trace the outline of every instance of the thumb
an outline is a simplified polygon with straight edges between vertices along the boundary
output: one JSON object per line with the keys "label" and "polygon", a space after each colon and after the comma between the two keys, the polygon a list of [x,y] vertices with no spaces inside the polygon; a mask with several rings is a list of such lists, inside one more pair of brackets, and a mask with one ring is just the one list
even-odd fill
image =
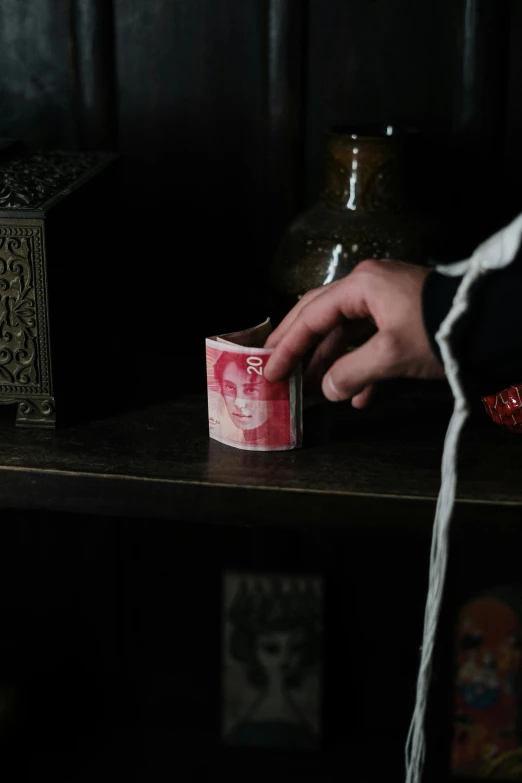
{"label": "thumb", "polygon": [[395,376],[397,369],[399,357],[397,342],[388,332],[378,332],[363,345],[340,358],[332,365],[322,381],[322,390],[327,399],[334,401],[340,401],[348,399],[359,393],[366,387],[376,381]]}

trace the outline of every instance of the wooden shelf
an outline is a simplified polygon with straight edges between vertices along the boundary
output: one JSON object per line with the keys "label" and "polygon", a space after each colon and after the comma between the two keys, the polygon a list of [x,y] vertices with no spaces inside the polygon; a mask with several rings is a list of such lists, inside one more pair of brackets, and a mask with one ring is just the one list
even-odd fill
{"label": "wooden shelf", "polygon": [[[0,461],[0,506],[4,508],[35,509],[178,520],[276,524],[352,523],[375,524],[389,523],[390,515],[405,524],[431,523],[435,498],[438,494],[443,440],[452,407],[451,396],[443,384],[413,383],[392,386],[368,411],[356,411],[346,404],[323,404],[306,410],[304,448],[292,452],[254,453],[233,449],[208,439],[205,395],[192,394],[142,407],[130,405],[125,412],[55,431],[15,430],[11,411],[1,410],[0,431],[3,446]],[[491,515],[491,506],[502,506],[507,517],[518,519],[522,503],[522,484],[519,471],[521,439],[493,424],[479,408],[466,428],[461,449],[458,490],[458,508],[473,507],[473,514]]]}

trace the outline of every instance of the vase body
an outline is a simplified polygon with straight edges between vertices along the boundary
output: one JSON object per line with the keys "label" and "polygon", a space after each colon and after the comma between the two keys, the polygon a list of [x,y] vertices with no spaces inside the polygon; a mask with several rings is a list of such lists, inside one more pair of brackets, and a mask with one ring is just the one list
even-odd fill
{"label": "vase body", "polygon": [[269,283],[276,320],[308,290],[327,284],[348,274],[358,262],[370,258],[387,258],[425,264],[434,251],[435,224],[432,217],[422,212],[416,204],[410,176],[412,140],[409,134],[398,134],[389,126],[381,132],[331,131],[327,140],[325,187],[318,202],[294,220],[283,235],[270,268]]}

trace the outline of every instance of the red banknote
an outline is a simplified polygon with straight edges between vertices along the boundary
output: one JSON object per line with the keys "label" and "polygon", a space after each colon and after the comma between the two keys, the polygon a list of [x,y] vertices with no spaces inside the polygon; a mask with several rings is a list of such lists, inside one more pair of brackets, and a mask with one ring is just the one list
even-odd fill
{"label": "red banknote", "polygon": [[228,445],[243,449],[263,451],[292,449],[301,445],[302,431],[302,391],[300,370],[285,380],[278,382],[268,382],[264,376],[264,368],[272,350],[263,347],[272,328],[268,318],[264,323],[250,329],[206,339],[206,355],[209,431],[210,437]]}

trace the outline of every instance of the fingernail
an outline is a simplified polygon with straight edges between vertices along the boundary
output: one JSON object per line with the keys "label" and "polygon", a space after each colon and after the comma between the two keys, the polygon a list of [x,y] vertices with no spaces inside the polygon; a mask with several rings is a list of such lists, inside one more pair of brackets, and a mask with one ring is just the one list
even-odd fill
{"label": "fingernail", "polygon": [[332,377],[329,373],[326,377],[326,383],[329,393],[328,398],[332,401],[336,401],[340,399],[340,394],[333,381]]}

